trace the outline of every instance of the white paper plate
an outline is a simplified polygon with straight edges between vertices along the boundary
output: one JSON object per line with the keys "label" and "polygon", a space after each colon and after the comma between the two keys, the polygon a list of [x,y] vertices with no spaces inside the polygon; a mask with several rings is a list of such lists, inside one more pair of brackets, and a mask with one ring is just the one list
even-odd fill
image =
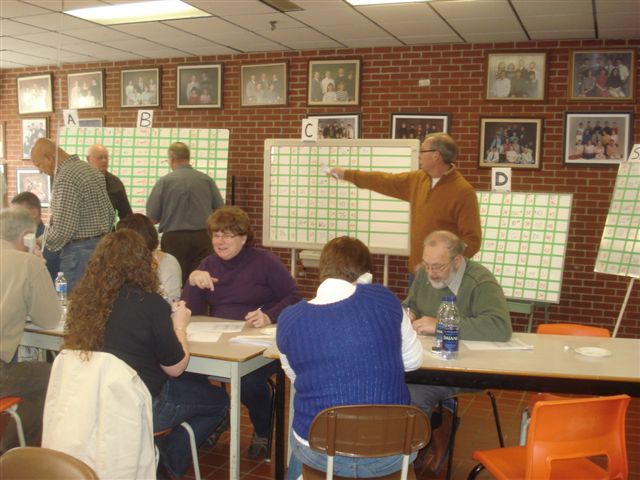
{"label": "white paper plate", "polygon": [[610,351],[606,349],[598,347],[580,347],[573,350],[580,355],[594,357],[606,357],[611,355]]}
{"label": "white paper plate", "polygon": [[265,327],[260,330],[260,333],[264,335],[269,336],[275,337],[276,335],[276,326],[268,326],[270,327]]}

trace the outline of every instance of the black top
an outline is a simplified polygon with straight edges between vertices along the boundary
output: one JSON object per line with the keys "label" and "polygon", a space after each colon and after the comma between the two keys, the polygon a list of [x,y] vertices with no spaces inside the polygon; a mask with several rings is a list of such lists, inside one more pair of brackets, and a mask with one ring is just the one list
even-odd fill
{"label": "black top", "polygon": [[105,172],[106,186],[107,192],[113,208],[117,211],[119,219],[122,219],[132,213],[132,210],[123,184],[119,178],[109,172]]}
{"label": "black top", "polygon": [[157,396],[168,377],[159,365],[172,366],[179,362],[185,355],[181,345],[174,332],[170,315],[171,309],[160,295],[147,293],[135,287],[125,285],[121,290],[114,304],[105,329],[104,351],[112,354],[124,361],[138,373],[153,397]]}

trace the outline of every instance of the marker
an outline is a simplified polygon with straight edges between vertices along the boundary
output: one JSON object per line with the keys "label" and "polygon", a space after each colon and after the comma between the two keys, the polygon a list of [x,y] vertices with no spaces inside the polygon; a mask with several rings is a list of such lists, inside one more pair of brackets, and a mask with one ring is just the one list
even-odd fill
{"label": "marker", "polygon": [[339,180],[340,179],[337,173],[331,171],[331,169],[325,164],[321,164],[321,170],[327,175],[333,176],[335,178]]}

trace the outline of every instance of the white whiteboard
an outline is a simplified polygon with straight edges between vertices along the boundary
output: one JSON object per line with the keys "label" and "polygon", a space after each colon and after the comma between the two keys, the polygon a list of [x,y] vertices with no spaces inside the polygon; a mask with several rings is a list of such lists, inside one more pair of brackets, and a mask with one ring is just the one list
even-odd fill
{"label": "white whiteboard", "polygon": [[482,244],[480,250],[473,258],[481,263],[494,273],[507,298],[554,303],[559,303],[572,203],[572,195],[559,193],[491,192],[478,192],[482,231]]}
{"label": "white whiteboard", "polygon": [[409,252],[409,206],[408,202],[387,197],[365,189],[360,189],[348,182],[329,177],[322,171],[322,165],[335,166],[366,171],[381,171],[391,173],[398,173],[418,169],[419,140],[342,140],[328,139],[310,143],[289,139],[285,140],[266,140],[264,154],[264,189],[263,242],[266,246],[321,250],[325,243],[333,238],[344,235],[356,237],[365,243],[373,253],[400,255],[408,256]]}
{"label": "white whiteboard", "polygon": [[594,270],[596,272],[640,278],[640,144],[635,144],[627,161],[620,164],[612,199],[605,225]]}

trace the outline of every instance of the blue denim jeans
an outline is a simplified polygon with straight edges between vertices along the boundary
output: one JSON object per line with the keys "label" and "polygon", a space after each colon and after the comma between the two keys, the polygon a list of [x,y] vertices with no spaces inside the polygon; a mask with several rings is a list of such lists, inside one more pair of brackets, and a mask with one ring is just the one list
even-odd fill
{"label": "blue denim jeans", "polygon": [[[215,430],[222,420],[226,417],[229,407],[229,399],[224,389],[211,385],[206,376],[185,372],[180,377],[169,379],[164,385],[161,391],[153,400],[153,412],[154,432],[177,426],[186,420],[193,429],[197,446],[201,445]],[[156,439],[163,464],[172,474],[178,478],[182,476],[192,462],[188,434],[183,428],[177,427],[172,430],[170,434]]]}
{"label": "blue denim jeans", "polygon": [[70,294],[74,287],[83,275],[90,257],[95,249],[101,237],[97,237],[86,240],[81,240],[68,243],[62,248],[60,255],[60,269],[64,274],[67,280],[67,290]]}
{"label": "blue denim jeans", "polygon": [[[402,466],[402,455],[398,455],[373,458],[356,458],[335,455],[334,460],[334,474],[345,477],[352,478],[373,478],[388,475],[401,470]],[[287,475],[288,480],[296,480],[302,473],[302,465],[305,464],[315,469],[322,471],[326,471],[327,456],[323,453],[317,452],[299,442],[292,434],[290,440],[292,452]],[[410,457],[410,464],[414,461],[418,452],[413,452]]]}

